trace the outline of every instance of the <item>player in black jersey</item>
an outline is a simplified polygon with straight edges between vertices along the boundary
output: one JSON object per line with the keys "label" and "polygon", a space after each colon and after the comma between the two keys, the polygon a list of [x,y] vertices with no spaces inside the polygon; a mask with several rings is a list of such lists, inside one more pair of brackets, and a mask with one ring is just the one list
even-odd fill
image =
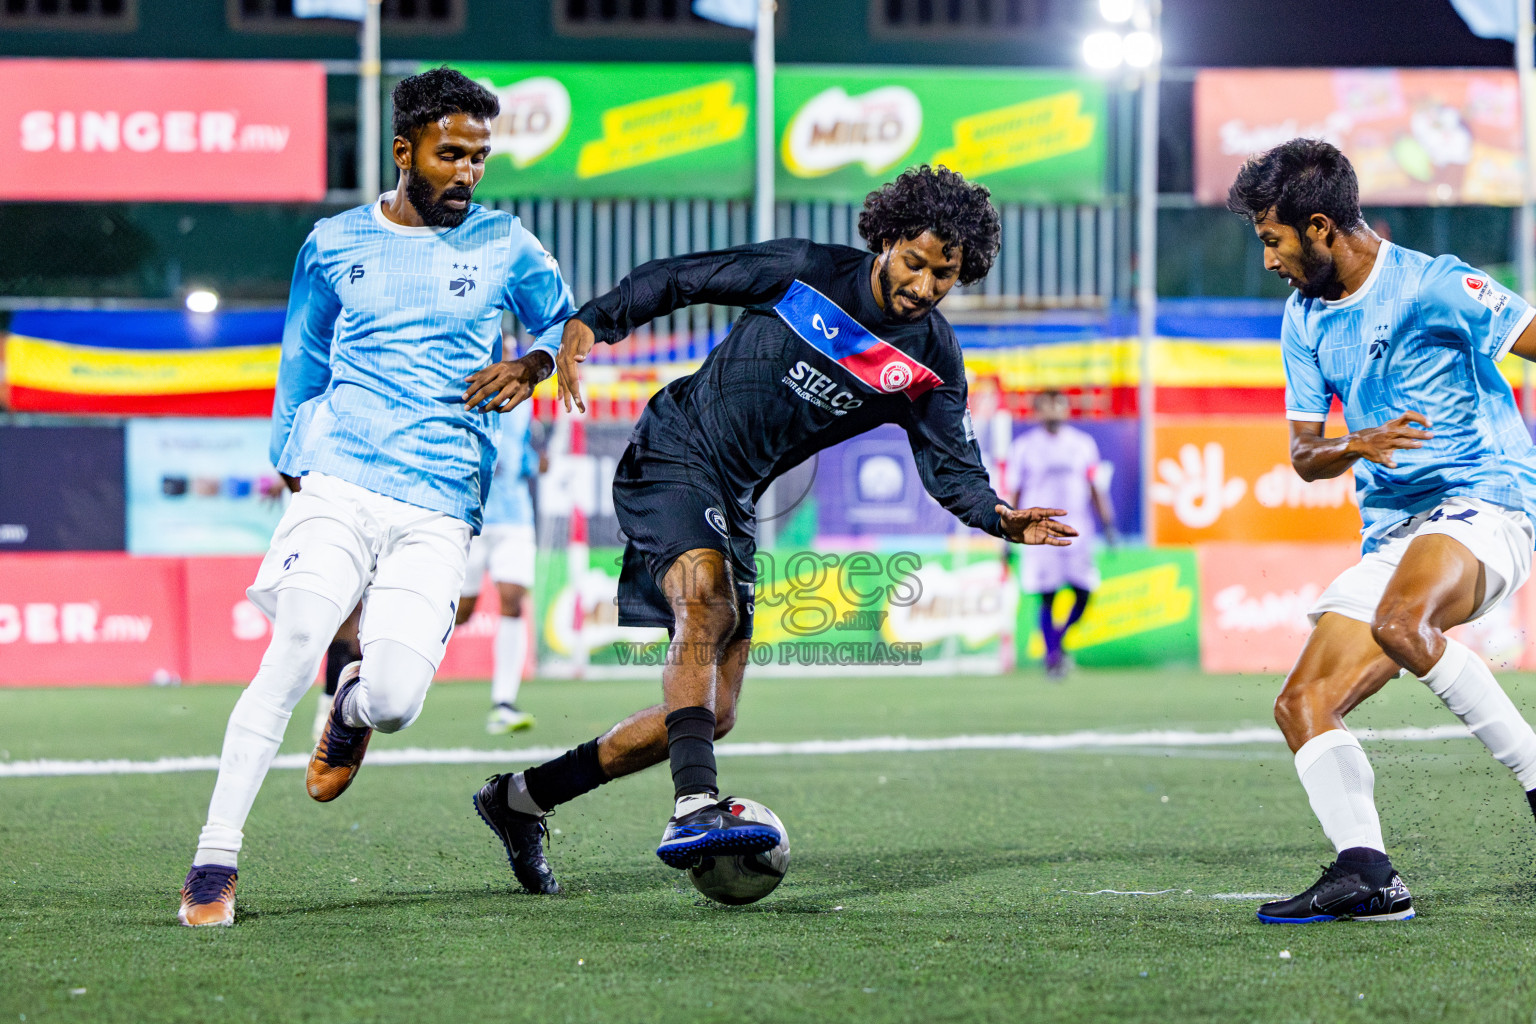
{"label": "player in black jersey", "polygon": [[1019,543],[1065,545],[1075,533],[1055,509],[1012,510],[991,488],[969,420],[962,354],[953,331],[936,307],[955,283],[979,282],[991,268],[999,246],[999,221],[986,189],[945,168],[911,169],[868,197],[858,225],[871,251],[788,239],[653,261],[634,270],[610,292],[588,303],[568,322],[557,362],[561,399],[584,408],[577,368],[596,342],[615,343],[654,318],[698,302],[745,307],[728,335],[695,373],[670,383],[646,406],[617,469],[613,487],[616,515],[627,539],[618,596],[620,625],[665,626],[674,640],[663,675],[664,701],[546,764],[492,778],[475,796],[476,809],[505,845],[517,878],[530,892],[559,892],[542,850],[543,818],[550,809],[613,779],[670,759],[677,803],[656,854],[673,867],[688,867],[703,856],[753,853],[778,844],[776,829],[735,817],[719,798],[713,743],[732,728],[751,637],[757,501],[774,478],[821,450],[888,422],[906,428],[924,487],[967,525]]}

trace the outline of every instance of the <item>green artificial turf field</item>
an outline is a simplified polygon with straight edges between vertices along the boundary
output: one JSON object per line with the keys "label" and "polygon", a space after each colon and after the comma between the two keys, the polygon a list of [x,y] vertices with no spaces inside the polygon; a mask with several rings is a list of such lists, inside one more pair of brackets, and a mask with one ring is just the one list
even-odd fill
{"label": "green artificial turf field", "polygon": [[[737,909],[708,904],[652,854],[671,801],[664,770],[617,782],[558,811],[551,855],[568,895],[541,899],[514,893],[499,847],[471,810],[469,795],[496,765],[366,766],[351,790],[333,805],[311,803],[296,770],[273,771],[248,825],[234,929],[187,930],[175,925],[176,897],[212,787],[212,772],[0,779],[0,1022],[105,1021],[624,1021],[1426,1021],[1531,1022],[1536,1008],[1536,827],[1517,784],[1471,739],[1369,742],[1388,841],[1421,916],[1403,925],[1260,926],[1247,893],[1291,893],[1311,883],[1330,853],[1279,743],[1029,751],[969,750],[721,757],[722,784],[773,806],[790,829],[794,858],[787,881],[765,902]],[[894,672],[888,678],[749,682],[734,742],[1180,728],[1210,733],[1269,724],[1275,679],[1214,678],[1175,672],[1085,672],[1059,687],[1032,673],[993,679],[923,679]],[[0,764],[38,760],[215,755],[236,688],[0,691]],[[499,749],[579,743],[655,695],[652,683],[535,682],[524,693],[540,727],[512,741],[484,736],[485,686],[442,685],[408,733],[376,738],[369,754],[406,747]],[[1417,682],[1397,681],[1352,718],[1354,727],[1442,726],[1454,721]],[[299,707],[285,752],[305,750],[312,697]],[[1536,710],[1536,679],[1507,676],[1517,703]]]}

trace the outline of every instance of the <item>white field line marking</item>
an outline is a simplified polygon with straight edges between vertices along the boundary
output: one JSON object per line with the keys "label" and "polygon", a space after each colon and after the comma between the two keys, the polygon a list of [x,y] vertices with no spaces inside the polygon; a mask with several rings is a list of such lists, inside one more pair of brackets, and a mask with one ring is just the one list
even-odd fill
{"label": "white field line marking", "polygon": [[[1089,892],[1062,889],[1061,892],[1071,894],[1088,896],[1103,895],[1133,895],[1137,896],[1156,895],[1161,895],[1178,892],[1177,888],[1164,889],[1166,890],[1148,891],[1125,891],[1109,889],[1105,889]],[[1190,894],[1194,891],[1185,889],[1182,894]]]}
{"label": "white field line marking", "polygon": [[1228,900],[1253,900],[1258,899],[1267,900],[1287,898],[1287,894],[1260,892],[1240,892],[1238,893],[1226,893],[1212,894],[1209,898]]}
{"label": "white field line marking", "polygon": [[[934,738],[883,737],[787,742],[726,743],[716,747],[716,755],[757,757],[990,750],[1016,750],[1044,752],[1142,747],[1179,748],[1283,743],[1279,730],[1271,728],[1249,728],[1218,732],[1200,732],[1189,730],[1153,730],[1119,733],[1086,730],[1063,734],[1012,734],[968,735]],[[0,778],[101,775],[154,774],[217,770],[219,758],[212,756],[160,758],[152,761],[43,759],[0,763]],[[410,748],[372,751],[366,760],[373,765],[477,764],[505,765],[542,762],[566,752],[561,746],[499,750]],[[1363,729],[1355,733],[1361,740],[1436,741],[1471,737],[1462,725],[1443,725],[1426,728],[1412,727],[1379,730]],[[276,757],[271,766],[278,769],[306,768],[308,754],[287,754]]]}

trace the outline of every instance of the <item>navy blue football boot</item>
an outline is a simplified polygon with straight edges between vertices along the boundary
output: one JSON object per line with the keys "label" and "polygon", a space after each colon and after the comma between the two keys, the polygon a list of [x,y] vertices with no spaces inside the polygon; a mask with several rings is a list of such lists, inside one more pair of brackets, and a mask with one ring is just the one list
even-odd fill
{"label": "navy blue football boot", "polygon": [[1324,868],[1321,878],[1307,890],[1291,898],[1263,904],[1256,913],[1261,922],[1273,924],[1299,924],[1346,920],[1383,922],[1411,920],[1415,915],[1410,892],[1388,861],[1378,871],[1355,864],[1336,861]]}
{"label": "navy blue football boot", "polygon": [[702,806],[680,818],[674,817],[669,820],[656,853],[663,862],[676,869],[686,869],[695,865],[705,856],[724,856],[747,855],[767,851],[778,845],[782,838],[777,829],[763,823],[750,821],[731,813],[727,800]]}

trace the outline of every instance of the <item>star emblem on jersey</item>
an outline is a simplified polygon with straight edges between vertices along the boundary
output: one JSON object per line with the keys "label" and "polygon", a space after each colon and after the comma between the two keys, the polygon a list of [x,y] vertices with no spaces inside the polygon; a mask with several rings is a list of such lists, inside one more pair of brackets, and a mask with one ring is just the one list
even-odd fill
{"label": "star emblem on jersey", "polygon": [[459,276],[450,280],[447,285],[454,296],[463,297],[476,288],[476,281],[469,276],[471,272],[478,271],[478,266],[454,263],[451,268],[461,272]]}
{"label": "star emblem on jersey", "polygon": [[912,382],[912,370],[907,364],[899,361],[890,361],[880,370],[879,381],[881,389],[888,393],[901,392]]}
{"label": "star emblem on jersey", "polygon": [[705,510],[704,516],[709,526],[724,537],[729,537],[727,524],[724,516],[718,509],[711,507]]}

